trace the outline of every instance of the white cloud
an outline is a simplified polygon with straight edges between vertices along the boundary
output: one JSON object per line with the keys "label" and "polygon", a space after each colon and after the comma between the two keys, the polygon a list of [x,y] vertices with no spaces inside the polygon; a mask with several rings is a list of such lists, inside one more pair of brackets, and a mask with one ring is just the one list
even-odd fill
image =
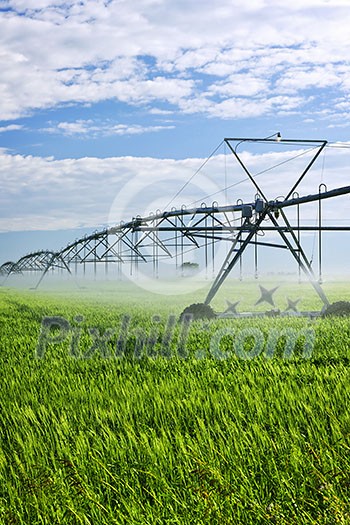
{"label": "white cloud", "polygon": [[11,131],[15,131],[23,129],[23,126],[21,125],[12,124],[10,125],[4,126],[0,126],[0,133]]}
{"label": "white cloud", "polygon": [[237,96],[254,97],[252,96],[263,94],[268,88],[268,83],[267,79],[256,77],[252,73],[246,74],[242,73],[238,73],[235,75],[230,75],[228,78],[228,82],[217,83],[209,87],[207,94],[211,96],[216,96],[217,94],[221,98]]}
{"label": "white cloud", "polygon": [[89,120],[79,120],[74,122],[60,122],[56,128],[47,129],[47,131],[61,133],[69,135],[81,134],[85,134],[89,132],[89,126],[92,122]]}
{"label": "white cloud", "polygon": [[69,136],[81,135],[90,137],[120,135],[124,136],[129,135],[137,135],[146,133],[162,131],[175,128],[171,125],[163,126],[164,125],[154,126],[128,125],[124,124],[115,124],[108,121],[104,122],[95,122],[90,119],[88,120],[79,120],[71,122],[60,122],[42,130],[44,132],[58,134],[63,134]]}
{"label": "white cloud", "polygon": [[349,74],[350,70],[346,72],[337,70],[334,66],[326,66],[322,67],[312,67],[308,68],[293,67],[282,75],[277,85],[277,89],[281,92],[290,92],[294,93],[299,91],[302,85],[303,89],[318,88],[323,88],[336,86],[342,83],[345,75]]}
{"label": "white cloud", "polygon": [[[107,223],[112,204],[126,185],[133,181],[127,208],[125,198],[116,200],[118,209],[114,211],[115,221],[127,220],[138,214],[147,215],[157,207],[165,207],[202,164],[204,159],[185,159],[181,160],[129,157],[99,159],[91,157],[59,160],[30,156],[12,155],[0,149],[0,177],[2,181],[2,192],[0,196],[0,231],[6,231],[87,227],[95,228]],[[256,192],[231,154],[225,158],[223,151],[210,160],[178,197],[169,205],[179,207],[184,203],[190,206],[201,205],[202,200],[209,204],[215,199],[224,204],[225,169],[230,173],[229,188],[227,192],[228,202],[235,202],[239,197],[250,203]],[[261,185],[268,199],[273,199],[288,192],[310,159],[310,153],[301,155],[302,150],[285,148],[268,152],[262,148],[252,154],[249,143],[239,145],[238,152],[252,174],[257,175],[256,181]],[[299,188],[300,194],[317,193],[320,182],[326,182],[329,188],[348,185],[348,170],[350,149],[327,149],[325,163],[321,158]],[[328,201],[323,214],[325,218],[348,218],[347,201]],[[317,210],[312,206],[305,218],[315,220]]]}
{"label": "white cloud", "polygon": [[[9,0],[4,4],[13,10],[0,13],[0,119],[7,120],[28,114],[37,109],[53,107],[63,103],[91,103],[112,98],[135,105],[163,102],[171,105],[170,109],[191,110],[218,116],[227,115],[223,108],[229,108],[229,117],[264,115],[276,109],[272,98],[282,94],[290,95],[293,108],[301,110],[304,89],[312,89],[316,97],[319,90],[331,87],[338,97],[349,95],[350,41],[348,35],[350,12],[344,0],[299,0],[282,4],[276,0],[257,0],[238,4],[228,0],[204,1],[188,0],[159,0],[111,1]],[[250,98],[251,108],[246,114],[240,110],[241,97]]]}

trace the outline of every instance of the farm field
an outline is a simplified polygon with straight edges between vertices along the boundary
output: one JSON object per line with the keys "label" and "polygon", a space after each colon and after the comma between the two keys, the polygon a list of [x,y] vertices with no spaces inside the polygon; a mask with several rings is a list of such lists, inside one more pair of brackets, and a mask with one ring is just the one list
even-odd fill
{"label": "farm field", "polygon": [[[178,317],[185,306],[203,300],[203,291],[177,296],[156,295],[124,283],[97,283],[80,290],[69,288],[34,291],[0,287],[0,363],[1,385],[0,428],[0,523],[12,525],[67,524],[283,524],[350,524],[350,419],[349,404],[350,322],[348,318],[309,319],[301,318],[216,319],[179,325]],[[214,301],[214,310],[225,309],[225,298],[240,299],[240,309],[249,310],[259,296],[256,283],[231,283]],[[286,297],[303,298],[299,309],[320,309],[319,302],[307,284],[290,284],[276,292],[276,304],[284,310]],[[286,352],[283,336],[269,354],[267,342],[271,333],[282,334],[286,329],[302,334],[291,353]],[[350,285],[335,281],[324,286],[330,301],[350,300]],[[254,356],[254,342],[249,335],[262,334],[264,340],[259,352]],[[304,334],[313,333],[312,345],[305,354]],[[234,349],[234,343],[244,333],[240,356]],[[43,328],[44,317],[57,320]],[[260,307],[261,312],[271,307],[266,304]]]}

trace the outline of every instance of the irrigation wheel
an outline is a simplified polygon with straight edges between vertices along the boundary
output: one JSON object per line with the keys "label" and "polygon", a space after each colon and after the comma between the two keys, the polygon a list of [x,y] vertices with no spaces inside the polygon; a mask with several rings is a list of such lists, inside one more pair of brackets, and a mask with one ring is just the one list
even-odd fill
{"label": "irrigation wheel", "polygon": [[184,320],[185,316],[192,316],[191,319],[194,320],[201,320],[203,319],[208,320],[216,318],[216,314],[210,306],[203,303],[194,303],[184,309],[180,316],[180,322]]}
{"label": "irrigation wheel", "polygon": [[338,316],[346,317],[350,316],[350,302],[346,301],[339,301],[333,303],[326,308],[322,315],[323,317]]}

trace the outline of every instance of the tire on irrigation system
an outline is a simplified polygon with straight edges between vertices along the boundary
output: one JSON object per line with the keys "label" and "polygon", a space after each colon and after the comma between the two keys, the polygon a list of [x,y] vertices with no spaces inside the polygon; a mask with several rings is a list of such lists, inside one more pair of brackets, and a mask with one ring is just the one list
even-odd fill
{"label": "tire on irrigation system", "polygon": [[329,305],[325,310],[322,315],[322,317],[329,317],[334,316],[349,317],[350,315],[350,302],[346,301],[338,301]]}
{"label": "tire on irrigation system", "polygon": [[194,303],[184,309],[180,316],[180,323],[188,316],[191,320],[208,320],[216,318],[216,314],[210,306],[203,303]]}

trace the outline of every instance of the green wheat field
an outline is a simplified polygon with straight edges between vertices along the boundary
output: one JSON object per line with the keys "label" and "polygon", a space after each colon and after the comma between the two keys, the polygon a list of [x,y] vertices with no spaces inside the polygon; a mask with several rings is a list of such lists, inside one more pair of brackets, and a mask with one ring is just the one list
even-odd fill
{"label": "green wheat field", "polygon": [[[1,398],[0,413],[0,523],[8,525],[75,524],[252,524],[350,524],[350,321],[346,318],[313,319],[299,318],[218,319],[182,325],[176,321],[184,307],[203,300],[203,291],[174,297],[152,294],[126,283],[99,283],[79,290],[74,288],[44,289],[37,291],[0,287],[1,326],[0,349]],[[308,358],[302,353],[303,341],[299,340],[292,355],[285,358],[282,338],[269,360],[263,352],[251,359],[240,359],[233,350],[234,334],[251,327],[267,336],[273,330],[286,329],[312,329],[315,334],[313,352]],[[259,297],[256,283],[231,283],[212,305],[216,310],[225,309],[225,298],[241,299],[240,309],[246,312]],[[302,298],[301,309],[320,309],[320,303],[308,284],[291,284],[276,291],[276,302],[283,310],[286,297]],[[326,283],[324,287],[331,301],[350,300],[350,286],[345,283]],[[69,329],[65,334],[55,325],[42,335],[42,319],[55,316],[65,320]],[[217,330],[227,330],[220,343],[221,358],[210,353],[210,342]],[[163,339],[169,319],[175,319],[170,337]],[[129,323],[121,340],[122,323]],[[247,352],[254,342],[246,338]]]}

